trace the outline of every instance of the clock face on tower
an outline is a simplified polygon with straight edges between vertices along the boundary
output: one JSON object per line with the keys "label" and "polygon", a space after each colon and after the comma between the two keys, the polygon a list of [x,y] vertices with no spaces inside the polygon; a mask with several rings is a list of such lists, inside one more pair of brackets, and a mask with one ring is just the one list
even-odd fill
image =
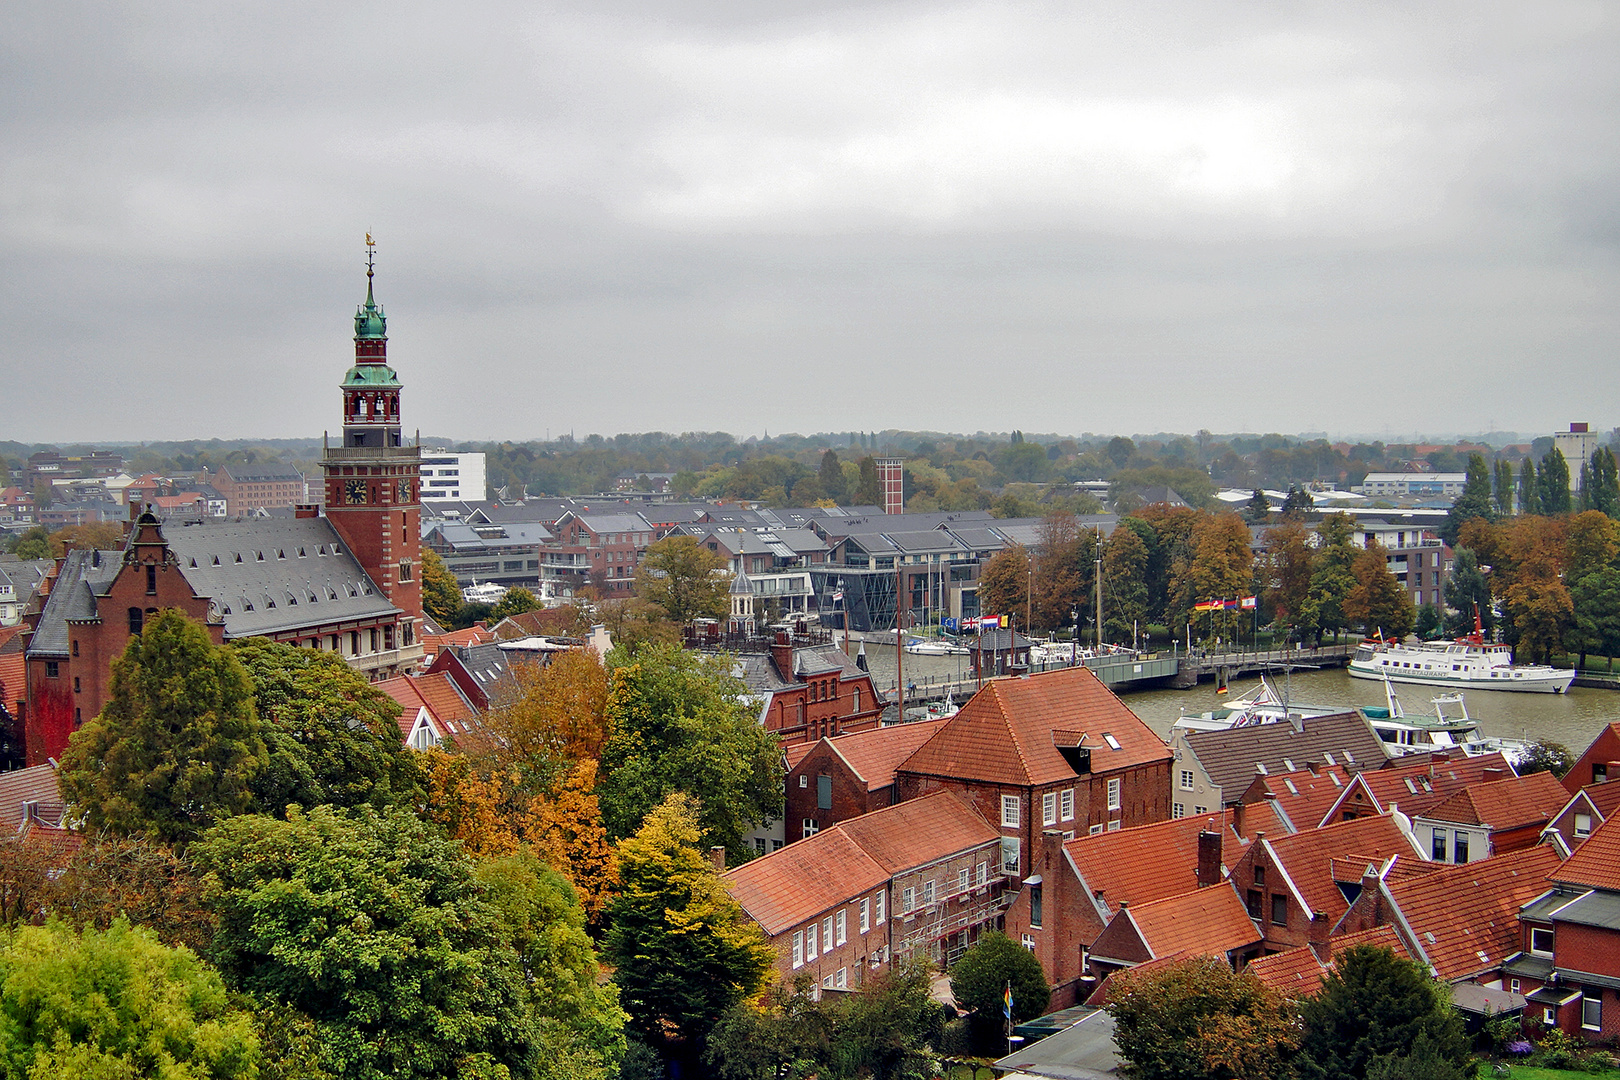
{"label": "clock face on tower", "polygon": [[367,485],[364,480],[348,480],[345,485],[345,494],[346,502],[350,504],[361,504],[366,501]]}
{"label": "clock face on tower", "polygon": [[400,503],[409,503],[411,500],[411,483],[407,480],[402,480],[398,482],[398,497],[397,501]]}

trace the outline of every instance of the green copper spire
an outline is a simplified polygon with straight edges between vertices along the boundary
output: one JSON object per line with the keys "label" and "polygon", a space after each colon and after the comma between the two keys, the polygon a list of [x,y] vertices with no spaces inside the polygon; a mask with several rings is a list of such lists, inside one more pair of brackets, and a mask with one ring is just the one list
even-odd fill
{"label": "green copper spire", "polygon": [[374,275],[374,243],[369,232],[366,234],[367,256],[367,276],[368,280],[367,295],[364,305],[357,309],[355,320],[355,337],[357,341],[363,339],[386,340],[386,317],[383,311],[374,301],[372,282]]}

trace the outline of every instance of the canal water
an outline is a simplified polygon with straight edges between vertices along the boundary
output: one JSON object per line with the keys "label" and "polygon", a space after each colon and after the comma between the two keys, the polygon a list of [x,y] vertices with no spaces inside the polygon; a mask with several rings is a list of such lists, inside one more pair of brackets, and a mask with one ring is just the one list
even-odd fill
{"label": "canal water", "polygon": [[[1565,695],[1474,690],[1463,697],[1468,713],[1486,735],[1527,739],[1546,738],[1563,744],[1579,754],[1610,721],[1620,721],[1620,691],[1573,686]],[[1181,712],[1200,713],[1218,707],[1226,698],[1240,696],[1259,686],[1256,676],[1231,681],[1229,695],[1217,695],[1213,681],[1192,688],[1127,691],[1120,695],[1125,704],[1154,730],[1165,736]],[[1266,676],[1279,694],[1288,693],[1292,702],[1324,706],[1385,705],[1383,684],[1351,677],[1345,668],[1329,668],[1316,671],[1296,671],[1286,680],[1281,674]],[[907,654],[904,659],[906,683],[921,685],[970,677],[966,656],[929,657]],[[867,658],[876,686],[887,695],[894,693],[896,662],[893,648],[868,644]],[[1432,700],[1442,689],[1410,685],[1395,688],[1406,715],[1434,714]],[[1449,705],[1446,714],[1456,718],[1457,706]]]}

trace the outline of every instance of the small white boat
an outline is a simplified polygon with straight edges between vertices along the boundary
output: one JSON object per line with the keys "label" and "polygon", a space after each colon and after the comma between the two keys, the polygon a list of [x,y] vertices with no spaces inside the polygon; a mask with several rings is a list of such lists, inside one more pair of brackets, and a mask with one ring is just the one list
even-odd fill
{"label": "small white boat", "polygon": [[463,600],[468,603],[476,603],[497,604],[506,594],[509,588],[493,583],[487,582],[481,585],[474,580],[473,584],[461,590]]}
{"label": "small white boat", "polygon": [[1262,675],[1259,687],[1244,696],[1230,699],[1222,707],[1199,714],[1182,714],[1172,726],[1189,731],[1214,731],[1274,722],[1291,718],[1298,719],[1334,714],[1353,710],[1351,706],[1337,707],[1305,704],[1285,701]]}
{"label": "small white boat", "polygon": [[[1484,735],[1469,716],[1462,693],[1440,694],[1430,700],[1435,710],[1434,716],[1407,717],[1390,683],[1385,681],[1387,708],[1363,707],[1361,711],[1392,757],[1458,749],[1472,756],[1501,752],[1516,766],[1528,749],[1526,741]],[[1460,715],[1452,719],[1445,710],[1455,705]]]}
{"label": "small white boat", "polygon": [[917,655],[934,656],[959,655],[969,655],[971,650],[964,646],[940,639],[929,639],[913,638],[907,640],[903,648],[906,653]]}

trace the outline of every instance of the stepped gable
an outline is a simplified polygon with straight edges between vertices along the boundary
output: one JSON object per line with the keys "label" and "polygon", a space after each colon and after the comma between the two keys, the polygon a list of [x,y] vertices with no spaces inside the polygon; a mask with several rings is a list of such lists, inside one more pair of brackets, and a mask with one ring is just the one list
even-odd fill
{"label": "stepped gable", "polygon": [[1117,912],[1120,904],[1138,905],[1177,895],[1197,885],[1199,835],[1209,828],[1219,830],[1222,840],[1222,862],[1227,869],[1236,863],[1248,845],[1234,830],[1231,810],[1218,814],[1206,814],[1074,838],[1064,843],[1065,855],[1105,918]]}
{"label": "stepped gable", "polygon": [[1091,751],[1091,773],[1105,773],[1144,764],[1171,761],[1171,749],[1086,668],[1073,668],[1036,675],[993,680],[976,693],[938,732],[900,765],[899,772],[1013,786],[1037,786],[1071,779],[1078,775],[1057,747],[1057,732],[1084,737],[1084,746]]}
{"label": "stepped gable", "polygon": [[[1383,744],[1361,713],[1351,711],[1297,720],[1272,722],[1209,732],[1186,732],[1185,739],[1213,784],[1221,788],[1224,798],[1230,801],[1244,791],[1258,775],[1298,772],[1310,763],[1352,768],[1377,769],[1388,759]],[[1299,823],[1301,829],[1315,823]]]}
{"label": "stepped gable", "polygon": [[1423,813],[1423,818],[1452,823],[1485,826],[1496,832],[1544,824],[1552,819],[1569,801],[1569,794],[1562,784],[1548,772],[1538,772],[1524,776],[1472,785],[1455,792]]}
{"label": "stepped gable", "polygon": [[1362,862],[1363,867],[1370,863],[1381,864],[1391,856],[1422,862],[1423,855],[1390,814],[1342,822],[1287,836],[1264,840],[1305,912],[1321,912],[1337,920],[1348,909],[1348,902],[1335,881],[1332,861],[1337,857],[1351,857]]}
{"label": "stepped gable", "polygon": [[1323,963],[1312,946],[1300,946],[1252,960],[1244,970],[1253,975],[1270,988],[1286,997],[1296,999],[1314,995],[1323,980],[1335,969],[1337,957],[1347,950],[1363,945],[1389,949],[1402,959],[1412,959],[1411,955],[1392,926],[1384,925],[1332,938],[1329,942],[1333,958]]}
{"label": "stepped gable", "polygon": [[836,825],[891,876],[899,873],[999,839],[1001,835],[954,793],[941,791],[850,819]]}
{"label": "stepped gable", "polygon": [[939,719],[886,726],[851,734],[825,738],[817,742],[804,742],[785,748],[789,771],[794,768],[819,745],[824,743],[838,755],[858,778],[865,782],[868,791],[875,791],[893,784],[895,769],[921,745],[934,735],[949,720]]}
{"label": "stepped gable", "polygon": [[1583,842],[1567,860],[1549,871],[1548,878],[1556,883],[1620,892],[1620,816],[1610,816]]}
{"label": "stepped gable", "polygon": [[1520,908],[1545,893],[1547,878],[1559,876],[1559,851],[1547,843],[1478,861],[1439,869],[1434,872],[1388,885],[1389,892],[1415,937],[1417,946],[1442,980],[1453,981],[1495,971],[1506,958],[1521,950]]}
{"label": "stepped gable", "polygon": [[[1155,958],[1181,953],[1221,955],[1259,942],[1263,938],[1233,888],[1211,887],[1198,889],[1172,897],[1125,909],[1116,919],[1129,918]],[[1093,947],[1094,952],[1101,952],[1105,941],[1100,937]]]}

